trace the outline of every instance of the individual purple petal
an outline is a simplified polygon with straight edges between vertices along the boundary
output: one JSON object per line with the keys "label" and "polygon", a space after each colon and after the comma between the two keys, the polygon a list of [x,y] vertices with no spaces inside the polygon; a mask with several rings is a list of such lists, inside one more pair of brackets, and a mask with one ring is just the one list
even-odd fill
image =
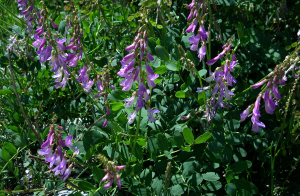
{"label": "individual purple petal", "polygon": [[46,148],[39,150],[38,154],[41,155],[46,155],[50,153],[51,153],[52,149],[49,147],[50,148]]}
{"label": "individual purple petal", "polygon": [[135,95],[133,95],[133,96],[124,100],[124,101],[128,103],[125,104],[125,107],[131,107],[133,104],[135,99]]}
{"label": "individual purple petal", "polygon": [[207,37],[207,33],[203,25],[201,25],[199,29],[199,31],[201,38],[202,42],[203,40],[204,42]]}
{"label": "individual purple petal", "polygon": [[153,61],[154,59],[152,55],[148,52],[147,53],[147,57],[149,61]]}
{"label": "individual purple petal", "polygon": [[281,99],[281,96],[278,90],[278,87],[276,83],[274,85],[273,83],[272,91],[276,99]]}
{"label": "individual purple petal", "polygon": [[132,124],[135,119],[136,115],[136,110],[130,115],[128,115],[129,119],[127,124]]}
{"label": "individual purple petal", "polygon": [[267,80],[265,79],[261,81],[262,82],[257,83],[254,85],[252,85],[252,88],[255,89],[259,87],[264,84]]}
{"label": "individual purple petal", "polygon": [[109,182],[108,184],[107,182],[107,184],[103,186],[103,188],[108,189],[110,186],[111,188],[112,182],[113,184],[113,180],[112,178]]}
{"label": "individual purple petal", "polygon": [[103,124],[102,128],[105,128],[107,125],[107,119],[105,119]]}
{"label": "individual purple petal", "polygon": [[71,173],[71,169],[69,168],[67,169],[66,169],[63,176],[62,177],[63,181],[64,181],[69,178],[69,177]]}
{"label": "individual purple petal", "polygon": [[241,119],[240,121],[242,122],[246,119],[249,114],[249,108],[250,110],[249,106],[247,109],[243,111],[240,115]]}

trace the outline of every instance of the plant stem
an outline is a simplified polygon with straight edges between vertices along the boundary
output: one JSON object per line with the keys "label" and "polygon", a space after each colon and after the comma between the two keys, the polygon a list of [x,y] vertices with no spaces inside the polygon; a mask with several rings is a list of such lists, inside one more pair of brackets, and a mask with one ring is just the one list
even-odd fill
{"label": "plant stem", "polygon": [[15,82],[13,74],[11,59],[10,54],[10,48],[8,51],[9,64],[11,75],[11,77],[15,93],[17,100],[23,115],[28,125],[36,136],[40,144],[41,145],[42,145],[42,141],[40,136],[41,135],[37,133],[37,132],[33,127],[26,114],[25,113],[25,112],[20,100],[19,94],[18,94]]}
{"label": "plant stem", "polygon": [[129,166],[133,152],[135,149],[135,147],[136,143],[139,130],[140,126],[141,116],[141,110],[139,110],[139,112],[138,116],[139,114],[138,121],[135,135],[135,139],[133,144],[132,153],[130,155],[127,166]]}

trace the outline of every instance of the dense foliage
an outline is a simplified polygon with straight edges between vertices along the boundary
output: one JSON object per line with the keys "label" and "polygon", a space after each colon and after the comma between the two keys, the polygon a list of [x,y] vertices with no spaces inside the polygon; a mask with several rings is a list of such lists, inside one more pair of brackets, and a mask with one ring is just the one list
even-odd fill
{"label": "dense foliage", "polygon": [[146,0],[142,1],[132,0],[115,1],[109,0],[56,0],[0,0],[0,187],[0,195],[33,193],[37,195],[55,194],[65,189],[72,190],[72,195],[158,195],[299,195],[299,172],[297,165],[299,161],[300,91],[298,82],[300,1],[232,0]]}

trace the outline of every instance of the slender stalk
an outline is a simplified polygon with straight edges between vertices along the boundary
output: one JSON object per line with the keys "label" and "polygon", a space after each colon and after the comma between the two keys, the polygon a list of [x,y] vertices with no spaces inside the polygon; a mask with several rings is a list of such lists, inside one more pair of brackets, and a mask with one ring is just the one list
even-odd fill
{"label": "slender stalk", "polygon": [[130,155],[127,166],[129,166],[132,156],[133,152],[135,149],[135,147],[136,143],[139,130],[140,126],[141,118],[141,110],[139,110],[139,114],[137,126],[135,135],[135,139],[133,144],[132,153]]}
{"label": "slender stalk", "polygon": [[8,50],[9,64],[11,75],[12,81],[15,93],[17,100],[23,115],[28,125],[36,136],[41,146],[42,144],[42,142],[41,137],[33,127],[26,114],[25,113],[25,112],[20,100],[19,94],[18,94],[15,82],[13,74],[11,59],[10,54],[10,49]]}
{"label": "slender stalk", "polygon": [[209,49],[208,58],[210,61],[211,57],[211,39],[212,35],[211,37],[212,22],[212,12],[210,2],[208,3],[209,13],[209,17],[210,15],[209,22],[210,27],[209,32]]}
{"label": "slender stalk", "polygon": [[273,195],[274,185],[274,181],[273,174],[274,170],[275,156],[276,149],[277,145],[276,145],[274,153],[274,158],[272,155],[273,141],[272,141],[270,150],[271,158],[271,188],[270,192],[271,190],[271,195]]}

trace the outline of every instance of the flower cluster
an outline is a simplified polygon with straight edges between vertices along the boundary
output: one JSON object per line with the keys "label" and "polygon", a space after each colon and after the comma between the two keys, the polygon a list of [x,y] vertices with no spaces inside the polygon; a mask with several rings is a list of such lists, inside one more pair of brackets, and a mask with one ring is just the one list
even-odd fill
{"label": "flower cluster", "polygon": [[[57,35],[52,34],[49,29],[50,27],[50,22],[53,28],[58,28],[58,26],[53,20],[48,18],[49,14],[46,9],[40,11],[33,5],[34,1],[20,0],[18,1],[21,12],[20,14],[25,16],[23,17],[27,23],[27,29],[31,29],[30,32],[33,30],[33,26],[32,22],[35,17],[38,21],[36,25],[41,26],[35,30],[35,34],[33,35],[35,40],[32,45],[37,49],[37,54],[39,55],[41,64],[46,62],[46,61],[50,60],[49,67],[53,67],[52,72],[54,72],[53,78],[55,79],[55,88],[65,88],[67,80],[70,74],[68,70],[67,65],[70,67],[76,67],[82,56],[82,51],[81,42],[82,32],[77,18],[73,17],[75,21],[73,30],[74,32],[69,44],[64,45],[67,39],[59,39]],[[72,23],[69,20],[68,27],[72,27]],[[68,50],[71,53],[67,53]]]}
{"label": "flower cluster", "polygon": [[[200,60],[200,61],[204,59],[206,54],[205,41],[208,36],[208,34],[204,27],[204,23],[203,18],[202,19],[200,12],[199,14],[199,9],[201,6],[201,0],[193,0],[188,6],[189,9],[191,10],[189,15],[187,19],[187,21],[191,20],[193,18],[192,22],[188,28],[186,30],[187,34],[188,33],[194,32],[197,26],[199,20],[201,19],[201,25],[199,28],[197,35],[195,36],[190,37],[189,40],[191,43],[191,48],[189,48],[193,51],[197,51],[198,50],[198,57]],[[198,46],[199,44],[200,39],[201,39],[202,43],[200,49]]]}
{"label": "flower cluster", "polygon": [[[109,108],[107,102],[106,102],[109,91],[109,87],[113,90],[115,90],[115,88],[111,82],[110,81],[110,73],[109,69],[103,68],[102,70],[103,72],[97,76],[97,89],[99,92],[98,94],[93,97],[98,98],[103,95],[104,95],[104,104],[106,112],[106,115],[108,115],[111,113]],[[106,118],[103,124],[103,128],[107,126],[107,120]]]}
{"label": "flower cluster", "polygon": [[[55,166],[52,170],[53,171],[55,176],[60,175],[62,176],[63,181],[64,181],[70,176],[72,164],[70,164],[68,168],[67,166],[67,162],[66,155],[63,154],[63,147],[68,147],[72,149],[73,149],[72,142],[73,136],[69,135],[64,141],[61,137],[61,134],[59,130],[54,131],[54,125],[51,125],[49,131],[47,139],[41,146],[42,149],[38,152],[41,155],[45,156],[45,161],[50,163],[49,168],[51,168]],[[74,156],[79,154],[79,150],[76,146]],[[60,129],[64,129],[60,126],[56,126]],[[53,148],[55,148],[54,152]]]}
{"label": "flower cluster", "polygon": [[[278,104],[276,100],[282,99],[278,89],[278,86],[284,84],[287,80],[287,73],[292,70],[294,78],[299,77],[295,73],[296,66],[296,64],[299,60],[299,57],[292,58],[289,56],[287,56],[282,65],[277,65],[274,70],[274,72],[271,72],[266,78],[252,86],[253,89],[258,88],[264,84],[267,83],[266,87],[258,96],[254,105],[253,114],[251,118],[253,131],[257,132],[259,131],[259,127],[265,128],[265,124],[263,122],[259,121],[260,113],[259,108],[261,99],[262,97],[265,103],[265,109],[266,113],[270,114],[274,114],[276,104],[277,105]],[[240,115],[241,117],[241,122],[244,121],[249,114],[250,110],[252,106],[250,106]]]}
{"label": "flower cluster", "polygon": [[[154,73],[148,62],[154,60],[153,56],[148,52],[147,45],[148,39],[147,34],[147,30],[145,26],[139,28],[137,36],[135,38],[133,43],[125,49],[127,51],[131,53],[127,55],[121,60],[122,67],[123,66],[117,74],[126,79],[119,84],[123,87],[122,91],[128,91],[132,88],[134,81],[138,81],[138,91],[133,93],[132,97],[124,100],[126,102],[125,107],[131,107],[137,97],[137,101],[135,106],[135,110],[130,116],[129,114],[129,119],[128,124],[132,124],[138,111],[140,111],[146,105],[148,117],[150,121],[155,122],[155,120],[152,114],[159,113],[158,109],[153,111],[147,103],[149,100],[150,89],[146,89],[145,84],[146,81],[150,88],[154,88],[156,85],[154,82],[155,79],[159,77],[159,75]],[[146,70],[142,70],[141,64],[144,59],[145,65]],[[136,59],[139,55],[139,62],[136,63]]]}
{"label": "flower cluster", "polygon": [[34,4],[35,0],[18,0],[18,5],[20,12],[21,10],[20,15],[24,20],[27,24],[27,26],[26,30],[28,33],[32,31],[33,29],[33,23],[35,20],[37,24],[39,22],[36,20],[41,20],[41,16],[40,12]]}
{"label": "flower cluster", "polygon": [[100,154],[99,153],[98,157],[100,160],[104,165],[104,170],[106,173],[106,174],[101,181],[102,182],[107,181],[109,182],[102,187],[106,189],[107,189],[112,186],[112,184],[115,178],[117,180],[117,184],[120,190],[121,188],[121,183],[119,174],[121,169],[123,169],[127,166],[126,165],[116,166],[114,162],[110,161],[104,156]]}
{"label": "flower cluster", "polygon": [[[235,94],[229,90],[227,86],[233,86],[233,83],[237,83],[236,82],[235,78],[230,73],[234,70],[233,69],[237,64],[234,54],[232,55],[231,56],[231,62],[228,58],[225,62],[221,67],[217,67],[214,72],[211,72],[209,77],[207,79],[206,77],[206,82],[210,82],[215,81],[215,83],[205,87],[201,88],[196,88],[199,93],[205,90],[207,90],[211,88],[213,89],[211,93],[212,97],[207,101],[206,106],[206,112],[204,116],[202,117],[206,117],[208,123],[209,122],[210,122],[213,117],[215,116],[217,108],[219,107],[224,108],[222,107],[227,107],[228,103],[223,101],[223,97],[227,100],[231,100],[231,98]],[[223,50],[218,56],[207,62],[205,64],[212,65],[220,58],[224,56],[226,52],[228,52],[231,46],[232,45],[227,42],[227,44],[223,46]],[[200,120],[201,124],[203,123]]]}

